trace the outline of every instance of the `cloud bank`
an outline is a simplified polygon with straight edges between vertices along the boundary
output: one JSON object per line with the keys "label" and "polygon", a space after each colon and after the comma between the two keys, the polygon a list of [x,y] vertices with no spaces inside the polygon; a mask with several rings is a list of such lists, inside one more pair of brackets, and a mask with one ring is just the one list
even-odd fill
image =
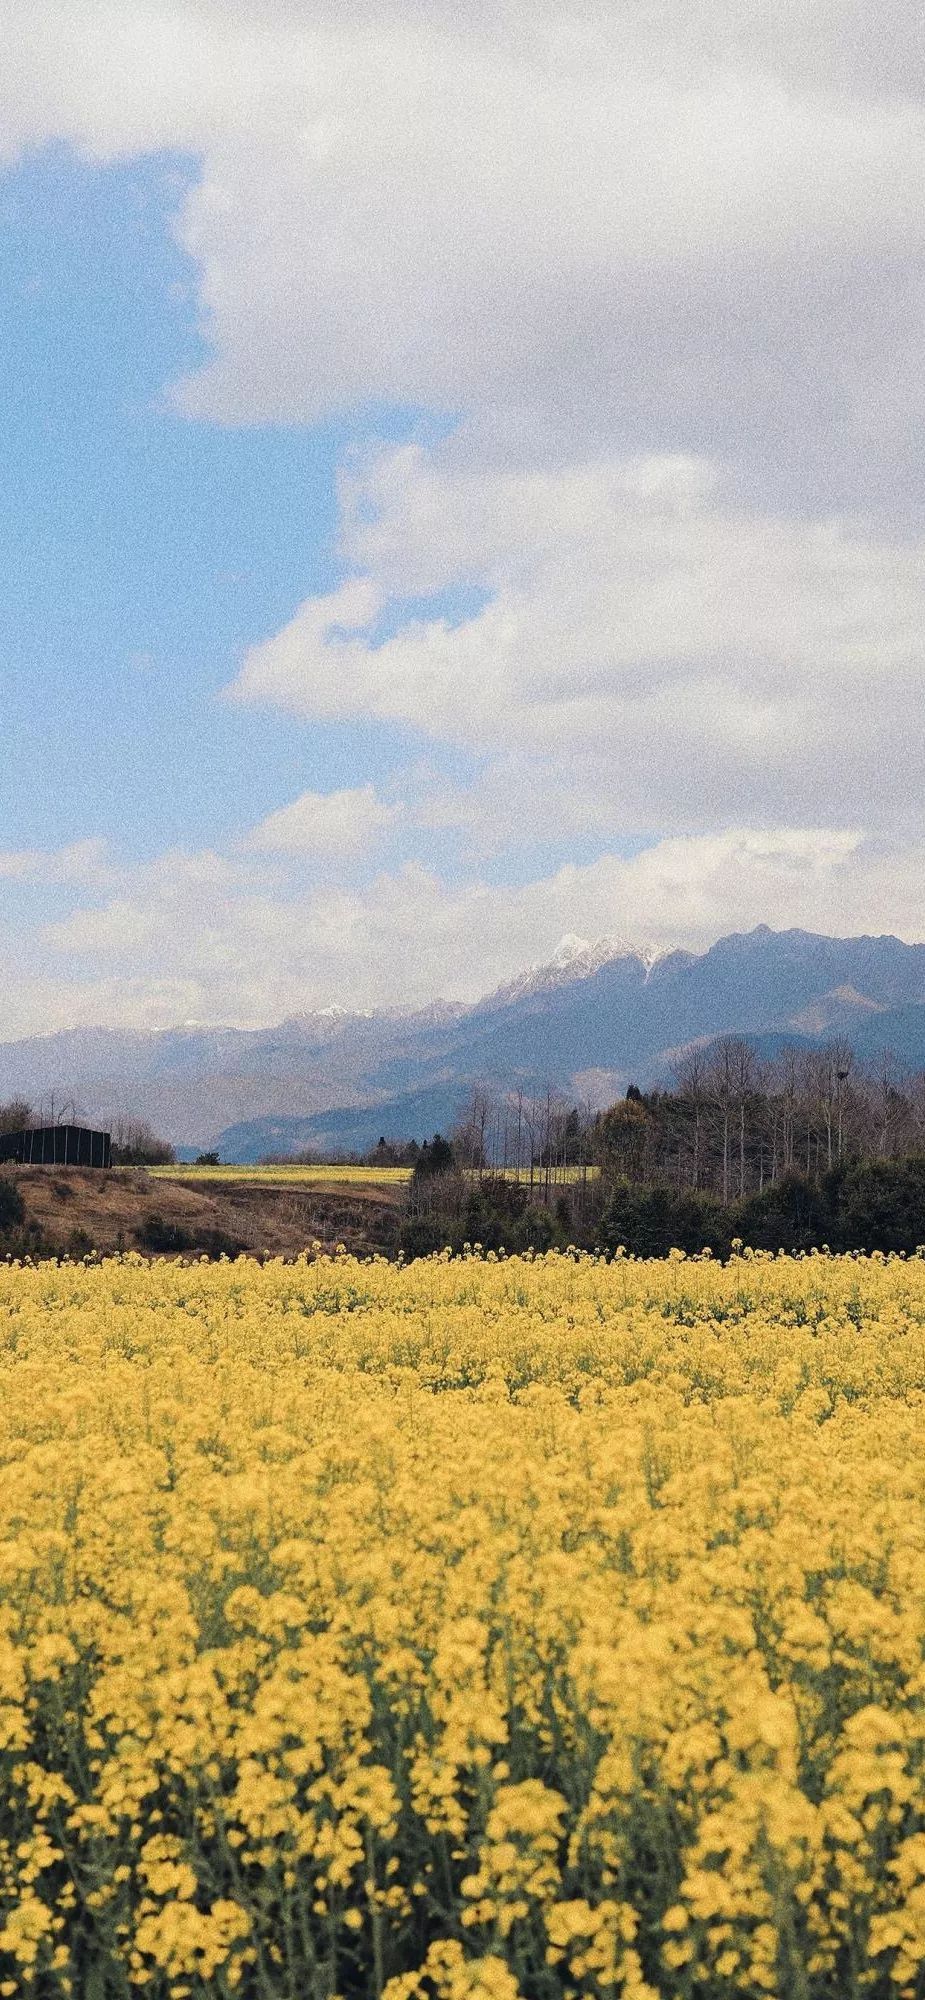
{"label": "cloud bank", "polygon": [[426,1004],[438,996],[471,999],[549,954],[566,931],[595,932],[602,924],[654,945],[705,946],[722,932],[768,921],[845,934],[882,930],[882,911],[889,908],[894,929],[911,940],[925,933],[925,843],[894,849],[865,840],[855,829],[729,829],[721,834],[667,838],[626,859],[608,853],[589,864],[569,863],[522,886],[471,879],[452,885],[420,861],[373,872],[363,884],[301,876],[297,868],[271,874],[262,856],[173,853],[146,867],[122,871],[69,915],[40,927],[22,964],[22,980],[3,995],[0,1032],[8,1036],[111,1019],[139,1028],[210,1019],[251,1026],[327,1005],[335,993],[362,1007]]}

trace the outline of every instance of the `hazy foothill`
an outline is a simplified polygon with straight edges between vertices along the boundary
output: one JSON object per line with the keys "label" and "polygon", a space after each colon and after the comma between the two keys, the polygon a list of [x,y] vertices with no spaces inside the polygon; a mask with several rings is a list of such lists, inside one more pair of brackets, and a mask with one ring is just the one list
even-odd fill
{"label": "hazy foothill", "polygon": [[[296,1254],[308,1244],[347,1240],[356,1248],[414,1255],[475,1243],[494,1251],[574,1245],[655,1256],[677,1249],[727,1255],[734,1240],[765,1249],[915,1250],[925,1239],[925,949],[890,938],[840,940],[764,929],[723,940],[704,954],[635,952],[620,942],[567,940],[549,964],[532,969],[477,1005],[400,1015],[296,1019],[264,1035],[159,1035],[104,1050],[110,1062],[137,1061],[139,1075],[93,1076],[100,1039],[75,1034],[0,1051],[0,1073],[58,1086],[58,1102],[73,1109],[77,1079],[97,1122],[112,1126],[112,1163],[122,1176],[103,1196],[92,1178],[55,1188],[22,1167],[15,1199],[8,1193],[7,1240],[47,1251],[139,1248],[148,1254]],[[175,1147],[141,1117],[107,1119],[107,1091],[189,1122],[184,1089],[202,1104],[213,1090],[252,1098],[257,1076],[271,1102],[316,1103],[353,1059],[350,1105],[233,1123],[198,1149]],[[0,1109],[0,1135],[42,1118],[23,1094]],[[290,1065],[284,1082],[265,1067],[268,1046]],[[71,1062],[69,1098],[60,1088],[61,1061]]]}

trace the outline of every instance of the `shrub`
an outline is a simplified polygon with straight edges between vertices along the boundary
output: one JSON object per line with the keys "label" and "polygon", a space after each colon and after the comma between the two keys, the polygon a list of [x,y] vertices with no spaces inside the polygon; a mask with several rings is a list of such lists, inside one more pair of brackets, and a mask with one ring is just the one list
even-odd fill
{"label": "shrub", "polygon": [[14,1180],[8,1175],[0,1173],[0,1256],[10,1259],[36,1258],[48,1253],[48,1247],[40,1227],[29,1219],[21,1193]]}
{"label": "shrub", "polygon": [[165,1219],[156,1213],[147,1217],[136,1232],[138,1243],[144,1248],[156,1254],[179,1254],[193,1249],[195,1239],[181,1226]]}
{"label": "shrub", "polygon": [[791,1173],[739,1205],[734,1210],[732,1234],[739,1236],[745,1244],[755,1248],[793,1252],[819,1246],[837,1237],[837,1194],[832,1185],[822,1186],[797,1173]]}
{"label": "shrub", "polygon": [[22,1226],[25,1218],[25,1209],[21,1194],[12,1179],[5,1175],[0,1175],[0,1239]]}
{"label": "shrub", "polygon": [[598,1240],[603,1248],[613,1251],[621,1247],[634,1255],[649,1257],[666,1256],[672,1248],[695,1254],[708,1247],[714,1254],[728,1254],[734,1230],[732,1219],[714,1196],[689,1191],[678,1193],[666,1188],[632,1184],[626,1181],[615,1184],[598,1226]]}

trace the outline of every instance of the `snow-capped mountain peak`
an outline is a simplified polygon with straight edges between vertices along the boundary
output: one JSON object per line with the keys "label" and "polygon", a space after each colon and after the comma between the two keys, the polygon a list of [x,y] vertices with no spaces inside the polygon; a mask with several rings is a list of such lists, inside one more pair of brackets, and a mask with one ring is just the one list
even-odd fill
{"label": "snow-capped mountain peak", "polygon": [[592,949],[590,941],[570,932],[562,937],[549,962],[553,966],[565,966],[573,964],[583,958]]}
{"label": "snow-capped mountain peak", "polygon": [[620,959],[634,958],[640,962],[647,974],[662,953],[656,949],[639,948],[621,936],[604,935],[590,941],[574,933],[568,933],[563,936],[549,960],[535,964],[491,995],[484,1005],[509,1004],[553,988],[578,982],[594,975],[604,966]]}

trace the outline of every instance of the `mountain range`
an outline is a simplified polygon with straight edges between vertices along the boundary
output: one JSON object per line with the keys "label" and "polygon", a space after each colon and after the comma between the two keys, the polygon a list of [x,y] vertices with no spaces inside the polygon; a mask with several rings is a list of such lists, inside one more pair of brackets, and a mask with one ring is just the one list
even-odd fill
{"label": "mountain range", "polygon": [[153,1032],[81,1028],[0,1045],[0,1099],[22,1094],[45,1109],[69,1101],[93,1124],[142,1117],[182,1150],[218,1149],[224,1159],[246,1161],[272,1152],[367,1150],[379,1137],[420,1138],[452,1124],[476,1083],[542,1092],[551,1085],[597,1105],[612,1101],[632,1081],[646,1085],[665,1078],[680,1051],[728,1033],[742,1034],[766,1050],[791,1042],[810,1047],[836,1034],[848,1040],[863,1060],[889,1048],[903,1068],[925,1067],[925,944],[906,944],[892,936],[841,938],[764,927],[724,937],[703,953],[642,950],[619,938],[564,938],[553,956],[474,1004],[446,1003],[415,1011],[348,1012],[335,1007],[292,1017],[272,1029],[184,1028]]}

